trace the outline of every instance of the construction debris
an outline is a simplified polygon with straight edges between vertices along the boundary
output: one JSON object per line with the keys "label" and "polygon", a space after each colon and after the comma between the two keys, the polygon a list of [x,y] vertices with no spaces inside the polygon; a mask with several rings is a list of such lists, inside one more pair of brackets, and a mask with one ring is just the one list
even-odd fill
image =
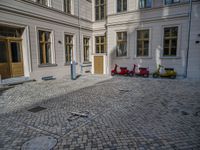
{"label": "construction debris", "polygon": [[71,116],[66,120],[71,121],[72,121],[77,119],[81,117],[81,118],[85,118],[88,117],[89,113],[88,111],[84,112],[71,112]]}

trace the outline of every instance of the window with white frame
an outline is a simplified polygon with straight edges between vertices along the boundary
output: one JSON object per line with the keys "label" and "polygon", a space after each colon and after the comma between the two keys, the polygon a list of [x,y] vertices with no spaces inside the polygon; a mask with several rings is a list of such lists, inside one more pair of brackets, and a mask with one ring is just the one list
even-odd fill
{"label": "window with white frame", "polygon": [[164,29],[164,39],[163,44],[164,42],[163,47],[164,51],[163,52],[163,56],[176,56],[177,54],[178,37],[178,27],[167,27],[165,28]]}
{"label": "window with white frame", "polygon": [[84,37],[83,40],[83,46],[84,58],[84,62],[89,62],[89,40],[91,40],[87,37]]}
{"label": "window with white frame", "polygon": [[48,0],[36,0],[37,3],[43,5],[48,6]]}
{"label": "window with white frame", "polygon": [[127,0],[117,0],[117,12],[120,12],[127,11]]}
{"label": "window with white frame", "polygon": [[96,53],[106,53],[106,37],[104,36],[96,36],[95,39],[95,41]]}
{"label": "window with white frame", "polygon": [[165,0],[165,5],[173,4],[178,3],[181,1],[179,0]]}
{"label": "window with white frame", "polygon": [[149,29],[144,29],[146,30],[138,30],[137,33],[137,56],[139,57],[148,56],[149,54]]}
{"label": "window with white frame", "polygon": [[39,37],[39,50],[40,60],[40,64],[52,64],[52,55],[51,46],[52,44],[51,40],[52,42],[51,37],[51,32],[47,31],[38,30],[40,31],[38,31]]}
{"label": "window with white frame", "polygon": [[101,20],[105,19],[106,13],[106,0],[95,0],[95,19],[97,20]]}
{"label": "window with white frame", "polygon": [[118,57],[127,56],[127,32],[117,32],[117,45],[116,56]]}
{"label": "window with white frame", "polygon": [[71,14],[71,0],[63,0],[64,10],[64,12]]}
{"label": "window with white frame", "polygon": [[152,0],[139,0],[139,7],[140,9],[145,8],[151,8],[152,6]]}
{"label": "window with white frame", "polygon": [[65,59],[67,64],[71,62],[73,57],[73,35],[65,35]]}

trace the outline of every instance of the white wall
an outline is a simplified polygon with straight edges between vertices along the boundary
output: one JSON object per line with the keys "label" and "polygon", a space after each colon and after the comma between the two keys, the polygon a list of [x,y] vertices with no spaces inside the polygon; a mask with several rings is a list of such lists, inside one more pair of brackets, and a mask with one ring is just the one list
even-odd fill
{"label": "white wall", "polygon": [[[21,1],[9,0],[10,1],[5,0],[1,0],[0,3],[0,24],[6,25],[7,24],[13,25],[14,24],[18,26],[22,26],[26,29],[27,33],[24,32],[23,39],[23,51],[24,59],[25,75],[37,79],[41,79],[42,76],[47,76],[52,75],[58,78],[62,78],[62,77],[70,75],[70,66],[65,64],[65,53],[64,38],[64,34],[73,34],[74,38],[74,58],[78,63],[77,68],[77,72],[80,73],[80,66],[83,61],[83,45],[82,41],[84,36],[92,37],[92,24],[89,20],[85,20],[81,19],[80,22],[81,26],[80,37],[79,39],[79,30],[78,17],[69,15],[56,10],[38,5],[34,3]],[[38,29],[46,30],[51,31],[53,35],[52,38],[52,49],[53,59],[56,66],[50,67],[39,67],[39,58],[38,33]],[[91,50],[92,48],[92,38],[91,40]],[[30,43],[25,42],[30,40]],[[56,5],[53,2],[52,5]],[[86,14],[87,19],[89,19]],[[79,43],[81,44],[79,47]],[[56,6],[59,7],[59,5]],[[58,42],[61,41],[61,43]]]}
{"label": "white wall", "polygon": [[188,78],[200,80],[200,43],[198,44],[197,45],[196,41],[200,41],[200,3],[193,3],[192,19],[191,30],[191,37],[190,44],[189,57],[188,74]]}

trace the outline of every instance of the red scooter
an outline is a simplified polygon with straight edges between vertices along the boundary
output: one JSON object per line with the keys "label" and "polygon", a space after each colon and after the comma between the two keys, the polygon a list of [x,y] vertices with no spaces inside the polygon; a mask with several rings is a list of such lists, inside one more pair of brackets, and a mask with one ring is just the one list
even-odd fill
{"label": "red scooter", "polygon": [[136,76],[149,77],[149,72],[148,68],[144,68],[140,67],[139,70],[139,72],[136,72],[136,68],[137,66],[138,65],[134,64],[133,70],[129,72],[129,76]]}
{"label": "red scooter", "polygon": [[117,71],[118,66],[116,63],[115,66],[113,70],[112,69],[111,74],[112,76],[117,75],[129,75],[129,71],[130,72],[126,67],[120,67],[120,72]]}

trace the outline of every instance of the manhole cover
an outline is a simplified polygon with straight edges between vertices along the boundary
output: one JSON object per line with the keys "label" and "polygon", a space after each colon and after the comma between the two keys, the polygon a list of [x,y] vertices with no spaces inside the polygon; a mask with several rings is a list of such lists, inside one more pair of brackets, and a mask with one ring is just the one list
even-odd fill
{"label": "manhole cover", "polygon": [[29,111],[35,113],[46,109],[46,108],[39,106],[32,108],[27,111]]}
{"label": "manhole cover", "polygon": [[54,138],[50,136],[40,136],[42,137],[37,137],[32,139],[28,141],[22,145],[22,150],[49,150],[53,148],[57,143],[57,140]]}

